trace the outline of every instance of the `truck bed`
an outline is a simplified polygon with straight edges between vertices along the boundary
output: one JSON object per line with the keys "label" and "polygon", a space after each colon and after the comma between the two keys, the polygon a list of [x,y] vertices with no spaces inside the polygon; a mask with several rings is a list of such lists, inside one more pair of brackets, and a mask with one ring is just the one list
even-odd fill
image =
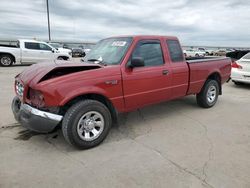
{"label": "truck bed", "polygon": [[205,82],[212,73],[214,74],[218,73],[219,76],[220,74],[221,84],[222,84],[226,82],[230,76],[231,72],[231,59],[226,57],[204,57],[202,58],[196,58],[192,60],[187,60],[187,65],[188,63],[190,73],[189,78],[189,88],[187,94],[194,94],[199,93]]}
{"label": "truck bed", "polygon": [[215,57],[211,56],[213,57],[187,57],[186,59],[187,63],[200,63],[210,61],[223,60],[228,58],[226,57]]}
{"label": "truck bed", "polygon": [[13,48],[18,48],[18,46],[16,45],[12,45],[4,44],[0,44],[0,47],[4,47]]}

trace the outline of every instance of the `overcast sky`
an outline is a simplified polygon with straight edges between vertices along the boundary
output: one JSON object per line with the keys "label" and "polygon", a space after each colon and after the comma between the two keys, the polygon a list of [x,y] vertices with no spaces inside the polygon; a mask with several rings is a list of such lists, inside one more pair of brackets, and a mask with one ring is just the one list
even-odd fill
{"label": "overcast sky", "polygon": [[[178,36],[182,44],[187,45],[234,46],[250,46],[250,1],[240,0],[173,0],[74,0],[49,0],[51,21],[51,34],[52,40],[68,40],[95,41],[108,36],[116,35],[139,34],[168,35],[173,35]],[[0,38],[31,38],[48,39],[46,9],[46,0],[0,0]]]}

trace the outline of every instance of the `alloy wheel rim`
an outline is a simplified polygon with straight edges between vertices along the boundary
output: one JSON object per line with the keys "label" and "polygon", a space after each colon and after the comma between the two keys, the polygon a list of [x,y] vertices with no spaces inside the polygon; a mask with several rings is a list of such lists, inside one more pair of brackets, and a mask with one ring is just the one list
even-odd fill
{"label": "alloy wheel rim", "polygon": [[6,65],[6,66],[11,64],[11,60],[10,57],[2,57],[1,60],[1,64]]}
{"label": "alloy wheel rim", "polygon": [[210,86],[207,93],[207,99],[209,103],[213,103],[215,101],[216,97],[216,91],[217,93],[216,88],[215,86]]}
{"label": "alloy wheel rim", "polygon": [[80,138],[85,141],[92,141],[99,137],[103,131],[104,129],[104,118],[99,112],[95,111],[90,111],[82,115],[82,116],[78,122],[77,127],[77,132]]}

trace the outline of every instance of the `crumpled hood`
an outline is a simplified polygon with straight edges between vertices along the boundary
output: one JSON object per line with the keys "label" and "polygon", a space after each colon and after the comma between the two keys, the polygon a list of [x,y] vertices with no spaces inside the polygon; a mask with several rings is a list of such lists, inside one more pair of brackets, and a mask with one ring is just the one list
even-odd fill
{"label": "crumpled hood", "polygon": [[71,62],[59,61],[55,60],[57,61],[46,63],[41,63],[35,64],[31,66],[26,69],[20,74],[18,75],[18,79],[20,79],[25,85],[28,84],[35,84],[39,82],[43,79],[46,79],[46,75],[47,77],[48,75],[53,73],[55,75],[49,75],[52,77],[50,78],[61,76],[72,73],[76,72],[83,71],[91,70],[101,68],[102,66],[97,64],[81,63],[75,63]]}

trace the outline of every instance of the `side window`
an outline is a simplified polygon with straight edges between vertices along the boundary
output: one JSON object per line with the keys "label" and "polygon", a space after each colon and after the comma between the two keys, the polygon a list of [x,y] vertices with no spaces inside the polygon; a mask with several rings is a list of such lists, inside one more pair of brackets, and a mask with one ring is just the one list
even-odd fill
{"label": "side window", "polygon": [[40,50],[52,51],[50,50],[52,50],[48,45],[41,43],[39,43]]}
{"label": "side window", "polygon": [[39,44],[40,43],[29,42],[25,42],[25,47],[26,49],[39,50],[40,49]]}
{"label": "side window", "polygon": [[179,46],[179,42],[175,40],[168,40],[166,41],[167,43],[168,49],[170,53],[170,57],[173,63],[174,62],[180,62],[184,61],[184,58],[182,50],[180,44]]}
{"label": "side window", "polygon": [[141,41],[143,42],[139,42],[139,44],[137,44],[136,48],[133,53],[132,56],[133,57],[142,57],[144,60],[145,66],[155,66],[164,64],[162,50],[161,51],[161,46],[159,41]]}

